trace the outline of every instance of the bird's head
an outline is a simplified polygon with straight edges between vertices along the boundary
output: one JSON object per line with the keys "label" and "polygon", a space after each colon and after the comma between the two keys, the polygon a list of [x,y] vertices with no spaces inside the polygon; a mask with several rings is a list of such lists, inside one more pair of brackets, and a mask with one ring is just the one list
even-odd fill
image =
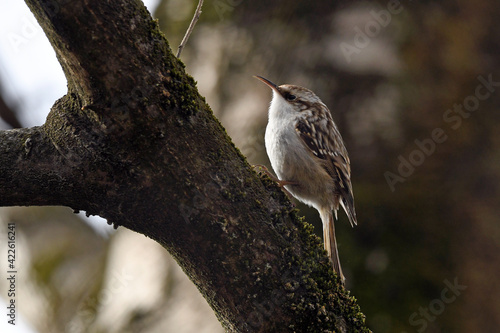
{"label": "bird's head", "polygon": [[272,99],[271,109],[275,106],[280,109],[284,109],[293,112],[300,112],[311,108],[318,104],[324,105],[316,94],[310,90],[299,86],[286,84],[279,86],[264,77],[258,76],[253,76],[268,86],[273,90],[273,101]]}

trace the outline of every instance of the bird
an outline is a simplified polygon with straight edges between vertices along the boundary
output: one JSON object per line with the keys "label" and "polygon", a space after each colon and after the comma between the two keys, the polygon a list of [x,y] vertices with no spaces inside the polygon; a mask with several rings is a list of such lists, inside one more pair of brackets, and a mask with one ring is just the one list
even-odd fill
{"label": "bird", "polygon": [[334,270],[340,278],[341,282],[345,285],[345,278],[342,271],[336,242],[334,220],[338,219],[337,213],[340,205],[344,210],[353,228],[357,223],[351,179],[350,159],[340,133],[328,108],[314,92],[306,88],[291,84],[278,85],[261,76],[253,76],[272,89],[273,95],[268,112],[268,122],[265,133],[265,147],[272,167],[276,174],[278,184],[299,201],[315,208],[319,213],[323,225],[324,247],[328,254]]}

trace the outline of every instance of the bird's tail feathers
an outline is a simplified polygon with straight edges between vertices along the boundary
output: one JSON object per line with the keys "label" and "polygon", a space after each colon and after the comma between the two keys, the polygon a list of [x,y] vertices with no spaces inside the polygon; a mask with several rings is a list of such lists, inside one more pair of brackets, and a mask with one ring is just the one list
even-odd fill
{"label": "bird's tail feathers", "polygon": [[328,253],[331,262],[334,270],[339,276],[344,285],[345,279],[341,267],[337,248],[337,244],[335,234],[334,218],[332,212],[328,211],[329,212],[320,212],[321,218],[323,223],[324,245],[325,249]]}

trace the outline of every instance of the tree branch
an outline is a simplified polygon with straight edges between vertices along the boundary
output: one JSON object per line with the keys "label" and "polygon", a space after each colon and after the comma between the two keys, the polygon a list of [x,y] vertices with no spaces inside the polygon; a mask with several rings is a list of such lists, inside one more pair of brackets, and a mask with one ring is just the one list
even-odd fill
{"label": "tree branch", "polygon": [[181,53],[187,42],[202,12],[201,10],[203,4],[203,0],[199,0],[195,13],[185,34],[178,48],[177,55],[175,56],[179,58]]}
{"label": "tree branch", "polygon": [[66,175],[74,171],[69,168],[65,167],[66,163],[51,143],[42,127],[33,127],[35,128],[0,131],[0,206],[31,205],[69,205],[71,201],[71,190],[76,190],[73,184]]}
{"label": "tree branch", "polygon": [[[102,216],[112,223],[124,226],[152,238],[169,250],[212,307],[224,327],[231,332],[285,332],[368,331],[355,300],[343,289],[333,272],[319,239],[311,233],[311,227],[300,220],[284,195],[272,181],[258,177],[235,147],[196,89],[193,79],[185,73],[183,65],[172,53],[164,37],[142,3],[137,0],[116,0],[112,2],[93,0],[26,0],[51,42],[68,80],[68,93],[54,105],[43,127],[26,130],[3,132],[2,152],[10,152],[1,161],[6,171],[0,183],[5,188],[20,187],[12,196],[6,189],[2,194],[2,204],[30,205],[47,204],[65,205]],[[18,174],[3,163],[26,163]],[[31,138],[31,159],[27,157],[27,139]]]}

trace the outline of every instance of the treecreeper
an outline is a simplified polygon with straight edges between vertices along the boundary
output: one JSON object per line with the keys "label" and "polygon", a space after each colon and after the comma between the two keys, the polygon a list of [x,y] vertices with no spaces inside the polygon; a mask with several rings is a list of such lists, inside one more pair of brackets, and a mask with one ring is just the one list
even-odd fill
{"label": "treecreeper", "polygon": [[347,215],[352,226],[357,224],[351,180],[350,160],[342,138],[329,110],[316,94],[310,90],[299,86],[286,84],[278,86],[267,79],[260,76],[254,76],[272,89],[273,95],[268,114],[268,122],[265,134],[265,146],[272,166],[277,176],[277,183],[299,201],[315,208],[319,212],[323,226],[324,246],[332,263],[333,269],[339,276],[342,282],[345,283],[339,258],[335,233],[334,216],[337,220],[337,211],[341,205]]}

